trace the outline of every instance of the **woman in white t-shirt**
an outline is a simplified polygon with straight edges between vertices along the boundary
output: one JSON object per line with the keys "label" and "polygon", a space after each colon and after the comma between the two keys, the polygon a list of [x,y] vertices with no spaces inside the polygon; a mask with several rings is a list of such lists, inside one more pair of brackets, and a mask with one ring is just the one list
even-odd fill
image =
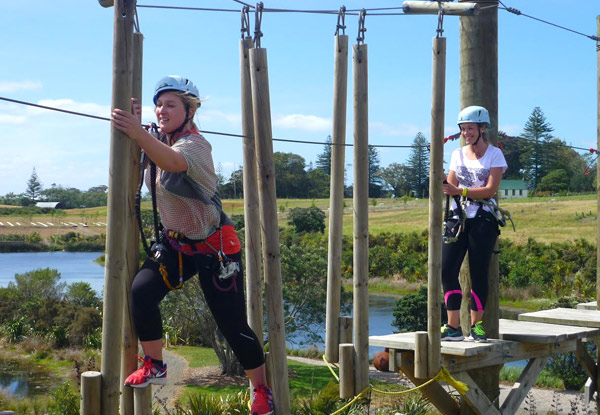
{"label": "woman in white t-shirt", "polygon": [[[441,340],[458,341],[465,339],[460,324],[460,306],[462,299],[462,292],[458,277],[465,254],[469,252],[469,261],[471,281],[471,323],[470,338],[475,341],[486,342],[487,338],[481,322],[486,304],[488,292],[488,274],[491,257],[499,232],[498,222],[488,206],[476,201],[488,198],[490,203],[495,203],[492,198],[497,192],[503,173],[508,166],[500,149],[489,144],[485,134],[490,125],[489,113],[484,107],[472,106],[463,109],[459,114],[458,123],[465,145],[452,153],[448,175],[443,187],[445,195],[454,197],[452,208],[453,216],[446,221],[445,240],[442,251],[442,282],[448,318],[448,323],[442,327]],[[457,197],[461,197],[461,204],[456,204]]]}

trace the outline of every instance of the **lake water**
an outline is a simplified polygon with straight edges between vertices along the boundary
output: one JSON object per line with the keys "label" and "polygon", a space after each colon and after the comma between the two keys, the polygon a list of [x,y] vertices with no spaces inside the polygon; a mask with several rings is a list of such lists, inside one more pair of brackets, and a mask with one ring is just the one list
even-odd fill
{"label": "lake water", "polygon": [[34,253],[0,253],[0,287],[7,287],[10,282],[14,282],[14,278],[15,274],[20,274],[40,268],[48,268],[57,269],[61,275],[61,281],[69,284],[82,281],[88,282],[98,295],[102,296],[104,283],[104,267],[93,261],[103,254],[103,252],[38,252]]}
{"label": "lake water", "polygon": [[[88,282],[97,293],[102,297],[104,281],[104,267],[94,262],[103,252],[82,253],[58,252],[43,252],[41,253],[6,253],[0,254],[0,287],[6,287],[14,278],[15,273],[21,274],[39,268],[48,268],[57,269],[61,275],[61,281],[70,284],[81,281]],[[371,335],[391,334],[394,330],[391,324],[393,320],[392,311],[396,299],[388,297],[376,296],[369,296],[369,330]],[[313,345],[320,349],[324,350],[324,342]],[[371,356],[380,349],[372,347],[370,351]]]}

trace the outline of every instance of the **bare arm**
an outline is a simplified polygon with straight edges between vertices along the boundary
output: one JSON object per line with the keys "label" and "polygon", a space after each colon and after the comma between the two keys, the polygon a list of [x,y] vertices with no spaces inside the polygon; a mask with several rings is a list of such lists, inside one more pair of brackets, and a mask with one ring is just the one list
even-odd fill
{"label": "bare arm", "polygon": [[[469,188],[468,191],[467,196],[474,199],[485,199],[493,197],[497,192],[502,176],[502,167],[495,167],[490,169],[490,174],[488,178],[486,186],[475,188]],[[458,181],[454,171],[450,171],[447,179],[448,183],[443,185],[444,194],[451,195],[462,195],[462,188],[458,188]]]}
{"label": "bare arm", "polygon": [[187,170],[188,166],[184,157],[177,151],[158,140],[142,127],[139,117],[141,113],[139,105],[136,100],[132,99],[133,113],[116,108],[112,114],[112,120],[114,127],[126,134],[137,143],[157,166],[163,170],[171,172],[182,172]]}

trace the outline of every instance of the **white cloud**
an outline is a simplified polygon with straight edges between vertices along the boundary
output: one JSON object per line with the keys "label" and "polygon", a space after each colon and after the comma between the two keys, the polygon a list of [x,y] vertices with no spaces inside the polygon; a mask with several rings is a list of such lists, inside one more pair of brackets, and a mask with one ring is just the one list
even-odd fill
{"label": "white cloud", "polygon": [[418,132],[421,132],[428,137],[430,128],[428,127],[424,128],[413,124],[405,123],[400,124],[396,125],[391,125],[381,122],[370,122],[370,127],[375,131],[384,136],[399,137],[407,137],[414,138]]}
{"label": "white cloud", "polygon": [[24,80],[26,81],[8,82],[0,82],[0,93],[13,93],[18,91],[29,90],[33,90],[42,89],[42,84],[40,81],[36,81]]}
{"label": "white cloud", "polygon": [[325,131],[331,131],[332,127],[332,120],[328,118],[324,118],[312,115],[296,114],[287,115],[278,117],[274,120],[273,125],[284,128],[295,129],[314,132]]}
{"label": "white cloud", "polygon": [[15,125],[20,125],[25,123],[26,121],[26,117],[17,115],[1,114],[0,115],[0,125],[4,125],[8,124]]}
{"label": "white cloud", "polygon": [[221,122],[226,122],[226,123],[239,125],[241,122],[241,115],[238,113],[228,113],[216,110],[204,110],[200,109],[197,113],[197,117],[199,122],[203,123],[208,122],[212,123]]}

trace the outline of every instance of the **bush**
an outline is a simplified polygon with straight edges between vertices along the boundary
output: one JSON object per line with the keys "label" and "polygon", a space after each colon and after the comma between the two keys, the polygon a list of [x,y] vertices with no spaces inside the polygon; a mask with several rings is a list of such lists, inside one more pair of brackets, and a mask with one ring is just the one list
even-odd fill
{"label": "bush", "polygon": [[79,405],[80,399],[78,395],[74,393],[69,384],[66,382],[52,392],[52,400],[48,407],[48,415],[79,415]]}
{"label": "bush", "polygon": [[[561,353],[552,355],[545,366],[551,374],[556,377],[563,380],[565,389],[570,390],[575,390],[579,391],[585,383],[588,376],[585,373],[573,352]],[[591,351],[595,357],[595,348],[593,345],[588,343],[587,348],[589,353]]]}
{"label": "bush", "polygon": [[308,208],[294,208],[289,211],[288,216],[292,225],[298,233],[307,232],[317,232],[324,233],[325,227],[325,214],[322,210],[315,206],[312,206]]}
{"label": "bush", "polygon": [[[393,310],[394,321],[392,323],[393,326],[399,329],[399,332],[407,332],[427,330],[428,306],[427,302],[428,292],[427,286],[421,286],[418,293],[406,295],[397,301]],[[447,319],[446,312],[446,308],[442,302],[442,323],[445,323]]]}

